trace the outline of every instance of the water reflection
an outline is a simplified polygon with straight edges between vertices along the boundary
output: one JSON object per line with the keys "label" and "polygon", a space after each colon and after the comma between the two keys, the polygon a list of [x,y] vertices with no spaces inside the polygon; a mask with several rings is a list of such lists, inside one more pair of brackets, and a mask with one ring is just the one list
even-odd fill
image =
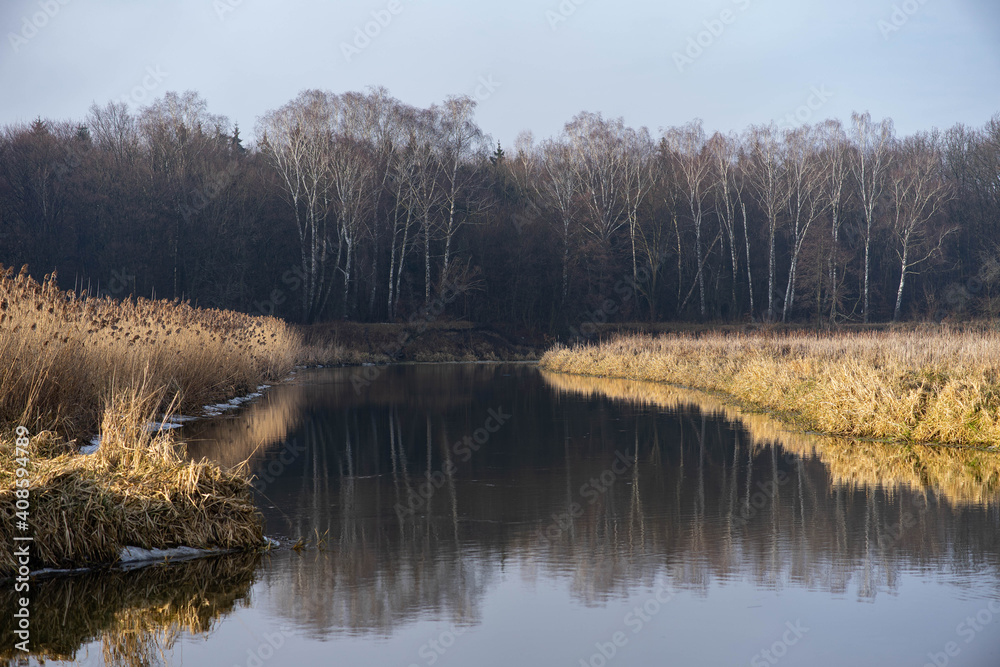
{"label": "water reflection", "polygon": [[[270,532],[291,536],[325,535],[323,547],[264,574],[279,592],[270,600],[279,615],[322,636],[337,632],[390,634],[401,623],[431,614],[458,624],[479,624],[483,597],[508,562],[541,579],[565,579],[577,602],[594,606],[667,573],[672,586],[706,595],[715,583],[742,579],[767,590],[801,587],[864,600],[896,591],[901,570],[944,568],[957,577],[998,567],[997,456],[959,450],[845,442],[792,433],[762,415],[746,415],[701,394],[644,384],[543,374],[530,366],[443,365],[394,368],[359,394],[348,370],[327,372],[287,391],[303,399],[301,424],[286,438],[301,455],[267,473],[281,448],[252,450],[251,463],[256,472],[267,476],[265,510]],[[491,409],[512,417],[479,445]],[[250,450],[229,456],[244,459]]]}
{"label": "water reflection", "polygon": [[[304,665],[327,653],[331,642],[357,660],[426,664],[406,631],[432,622],[488,634],[495,627],[498,599],[510,600],[529,626],[544,627],[551,644],[536,649],[572,665],[595,649],[577,610],[610,611],[606,627],[621,623],[620,604],[659,586],[678,594],[672,644],[702,657],[717,649],[687,617],[703,608],[716,618],[751,609],[741,591],[783,596],[818,616],[860,617],[831,601],[872,606],[914,599],[925,583],[939,587],[933,607],[950,610],[966,599],[1000,600],[1000,457],[973,451],[840,441],[790,432],[763,415],[744,414],[703,394],[647,384],[550,375],[530,365],[448,364],[383,368],[369,384],[359,383],[356,368],[310,372],[272,390],[240,415],[186,429],[190,455],[248,467],[255,473],[268,533],[285,539],[308,538],[312,546],[300,554],[287,549],[271,554],[256,571],[257,583],[210,575],[238,601],[255,591],[247,611],[233,605],[233,623],[295,628]],[[70,633],[49,655],[62,655],[92,637],[115,637],[115,625]],[[578,632],[584,651],[576,658],[559,653],[559,629]],[[544,612],[524,605],[541,590],[566,596]],[[921,635],[932,648],[955,627],[949,618],[938,634]],[[166,623],[168,627],[198,634],[200,626]],[[664,649],[650,636],[650,658]],[[887,626],[874,634],[900,640]],[[58,599],[50,612],[55,617],[67,603]],[[213,607],[223,617],[231,611],[221,602]],[[752,634],[742,642],[753,647],[760,639]]]}
{"label": "water reflection", "polygon": [[[117,570],[38,579],[32,582],[30,639],[31,655],[44,660],[83,662],[113,666],[132,667],[166,664],[181,634],[202,635],[211,632],[221,618],[246,605],[262,557],[256,554],[235,554],[194,561],[154,566],[128,571]],[[5,616],[0,622],[0,665],[14,664],[24,654],[13,648],[19,639],[15,638],[13,619]],[[4,586],[0,591],[0,609],[15,609],[13,586]],[[80,648],[97,640],[88,652]]]}

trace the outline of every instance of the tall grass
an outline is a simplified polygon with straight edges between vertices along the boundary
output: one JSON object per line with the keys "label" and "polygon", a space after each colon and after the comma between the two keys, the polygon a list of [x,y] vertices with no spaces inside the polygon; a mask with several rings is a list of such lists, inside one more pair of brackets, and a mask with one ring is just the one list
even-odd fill
{"label": "tall grass", "polygon": [[[208,462],[189,462],[167,432],[151,432],[148,425],[174,410],[190,410],[210,401],[247,392],[260,384],[282,377],[293,367],[301,340],[281,321],[225,311],[192,308],[188,303],[140,300],[82,299],[58,289],[52,276],[38,284],[23,271],[17,276],[0,266],[0,426],[0,511],[0,541],[9,542],[14,530],[14,425],[26,426],[31,433],[31,527],[37,565],[60,566],[113,561],[124,546],[159,547],[178,546],[240,548],[261,544],[262,529],[246,477]],[[99,454],[87,457],[75,454],[74,440],[97,433],[102,436]],[[0,576],[14,569],[13,557],[0,555]]]}
{"label": "tall grass", "polygon": [[0,268],[0,423],[18,423],[34,431],[53,429],[71,437],[95,432],[115,387],[132,387],[143,381],[163,389],[164,406],[174,400],[180,410],[189,410],[212,400],[247,392],[264,381],[281,376],[293,367],[301,340],[281,319],[253,317],[229,311],[193,308],[187,303],[145,300],[79,299],[71,292],[60,292],[52,276],[38,284],[22,270],[18,276]]}
{"label": "tall grass", "polygon": [[990,330],[955,330],[947,327],[929,326],[908,330],[855,333],[770,333],[649,336],[621,336],[599,344],[552,348],[541,358],[541,367],[556,372],[661,382],[721,393],[753,409],[771,411],[803,428],[836,435],[957,444],[1000,446],[1000,333]]}

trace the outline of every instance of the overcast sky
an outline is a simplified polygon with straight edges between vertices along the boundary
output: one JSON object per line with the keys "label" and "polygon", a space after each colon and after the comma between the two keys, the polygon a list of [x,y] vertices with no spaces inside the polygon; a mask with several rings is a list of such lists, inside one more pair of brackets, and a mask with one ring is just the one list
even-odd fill
{"label": "overcast sky", "polygon": [[423,107],[455,93],[480,96],[478,119],[484,130],[509,145],[520,130],[531,130],[537,138],[555,135],[572,116],[586,109],[652,130],[702,117],[708,130],[739,130],[756,123],[780,122],[792,113],[812,121],[830,117],[848,119],[852,110],[870,110],[874,117],[892,116],[900,133],[961,122],[979,126],[1000,110],[1000,11],[997,0],[717,0],[506,0],[486,3],[454,0],[369,0],[324,2],[300,0],[0,0],[0,124],[43,118],[81,120],[92,103],[129,98],[133,109],[169,90],[196,90],[209,102],[209,110],[239,123],[244,137],[251,138],[257,117],[311,87],[340,92],[384,84],[401,101]]}

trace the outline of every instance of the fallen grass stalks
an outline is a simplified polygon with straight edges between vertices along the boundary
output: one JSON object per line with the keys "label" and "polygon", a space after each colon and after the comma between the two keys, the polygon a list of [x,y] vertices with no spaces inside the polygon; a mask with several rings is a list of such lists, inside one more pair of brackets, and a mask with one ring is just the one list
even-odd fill
{"label": "fallen grass stalks", "polygon": [[544,354],[540,366],[553,372],[669,383],[719,393],[749,408],[769,412],[801,428],[836,435],[916,442],[930,442],[1000,448],[1000,333],[992,330],[957,330],[942,326],[926,326],[908,330],[853,333],[722,334],[649,336],[640,335],[620,336],[596,345],[556,346]]}

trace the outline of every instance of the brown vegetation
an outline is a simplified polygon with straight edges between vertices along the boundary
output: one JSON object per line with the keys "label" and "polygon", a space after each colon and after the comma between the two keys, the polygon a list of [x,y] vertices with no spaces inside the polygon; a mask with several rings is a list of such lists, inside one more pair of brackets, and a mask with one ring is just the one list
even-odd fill
{"label": "brown vegetation", "polygon": [[[0,270],[0,424],[25,426],[32,434],[28,469],[31,482],[30,523],[37,565],[62,566],[114,561],[124,546],[245,548],[262,544],[261,524],[245,476],[206,462],[187,462],[166,432],[151,431],[148,425],[175,409],[189,409],[215,399],[243,393],[289,372],[299,348],[298,337],[277,319],[251,317],[226,311],[200,310],[183,303],[78,298],[57,289],[52,278],[39,285],[25,275]],[[0,538],[9,542],[15,526],[13,435],[7,432],[0,448]],[[86,458],[75,453],[75,439],[100,432],[100,453]],[[13,556],[0,556],[0,574],[14,570]]]}
{"label": "brown vegetation", "polygon": [[836,435],[1000,447],[1000,334],[994,330],[957,330],[945,327],[928,326],[904,331],[826,334],[812,333],[725,335],[621,336],[600,344],[553,348],[542,357],[541,367],[558,372],[670,383],[723,394],[753,409],[771,411],[803,428]]}

